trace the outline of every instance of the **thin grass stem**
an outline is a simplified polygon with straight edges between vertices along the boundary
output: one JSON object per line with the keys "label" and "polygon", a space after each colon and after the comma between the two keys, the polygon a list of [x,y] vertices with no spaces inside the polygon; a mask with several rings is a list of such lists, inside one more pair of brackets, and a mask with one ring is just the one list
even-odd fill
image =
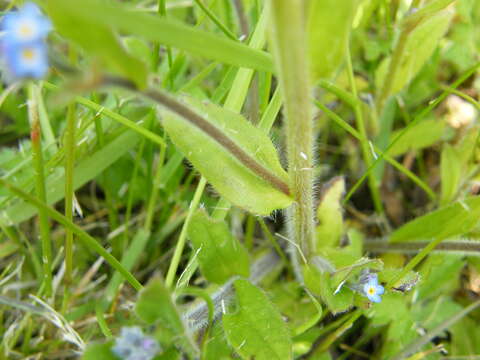
{"label": "thin grass stem", "polygon": [[[33,156],[33,160],[35,171],[35,183],[36,195],[41,202],[46,202],[46,192],[44,166],[41,138],[41,127],[39,119],[37,91],[37,85],[30,83],[28,86],[28,107],[31,130],[31,139]],[[40,235],[42,246],[43,280],[45,295],[49,298],[52,294],[52,247],[50,235],[50,226],[47,212],[39,209]]]}

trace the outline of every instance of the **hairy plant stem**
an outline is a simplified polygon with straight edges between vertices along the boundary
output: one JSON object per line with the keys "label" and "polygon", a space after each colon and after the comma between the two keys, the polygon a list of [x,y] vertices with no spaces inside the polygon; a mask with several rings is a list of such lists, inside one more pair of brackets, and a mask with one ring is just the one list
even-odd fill
{"label": "hairy plant stem", "polygon": [[272,33],[274,56],[278,71],[278,78],[284,101],[284,113],[286,120],[285,132],[286,136],[288,157],[288,170],[290,181],[290,190],[295,200],[294,204],[287,211],[289,218],[289,237],[299,246],[308,259],[315,247],[315,236],[313,198],[313,170],[314,160],[313,123],[311,104],[311,91],[306,54],[307,50],[305,28],[304,0],[271,0],[269,4],[272,12]]}
{"label": "hairy plant stem", "polygon": [[[44,203],[46,202],[46,193],[44,167],[41,139],[41,128],[39,119],[37,89],[36,84],[30,83],[28,86],[28,109],[31,131],[31,139],[36,182],[35,183],[36,194],[39,200]],[[40,235],[42,246],[43,280],[43,285],[46,297],[52,296],[52,248],[50,234],[50,226],[47,212],[39,209],[39,215]]]}

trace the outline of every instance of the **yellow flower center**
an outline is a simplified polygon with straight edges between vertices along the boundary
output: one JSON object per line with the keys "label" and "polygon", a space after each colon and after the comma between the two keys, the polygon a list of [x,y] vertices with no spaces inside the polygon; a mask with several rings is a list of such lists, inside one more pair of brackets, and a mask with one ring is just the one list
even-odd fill
{"label": "yellow flower center", "polygon": [[28,62],[32,62],[35,58],[36,57],[36,53],[35,53],[34,49],[28,48],[26,48],[22,50],[22,56],[24,60]]}
{"label": "yellow flower center", "polygon": [[21,24],[18,31],[19,31],[19,35],[24,38],[28,38],[32,36],[33,32],[33,29],[31,25],[27,22]]}
{"label": "yellow flower center", "polygon": [[369,287],[368,292],[369,295],[374,295],[376,293],[375,288],[371,287]]}

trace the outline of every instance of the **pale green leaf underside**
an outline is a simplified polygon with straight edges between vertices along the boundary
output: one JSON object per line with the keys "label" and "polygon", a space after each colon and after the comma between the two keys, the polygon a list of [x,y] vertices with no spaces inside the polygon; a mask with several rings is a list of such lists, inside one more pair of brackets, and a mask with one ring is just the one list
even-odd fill
{"label": "pale green leaf underside", "polygon": [[[277,209],[286,208],[292,203],[292,199],[241,163],[225,148],[195,125],[172,113],[167,113],[163,119],[163,124],[174,144],[183,152],[185,156],[195,167],[214,187],[219,193],[232,203],[251,212],[266,215]],[[268,136],[255,127],[239,114],[227,110],[215,105],[189,98],[188,103],[201,115],[229,138],[260,164],[281,180],[288,184],[288,176],[281,166],[274,146]]]}

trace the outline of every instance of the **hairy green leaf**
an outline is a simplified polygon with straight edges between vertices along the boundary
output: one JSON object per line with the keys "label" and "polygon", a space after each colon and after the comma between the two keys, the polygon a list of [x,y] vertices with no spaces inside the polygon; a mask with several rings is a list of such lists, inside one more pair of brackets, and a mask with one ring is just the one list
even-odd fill
{"label": "hairy green leaf", "polygon": [[[277,209],[285,208],[291,204],[292,199],[279,189],[271,180],[272,179],[288,187],[288,176],[281,166],[274,146],[268,136],[250,123],[240,115],[212,104],[191,98],[186,98],[190,106],[196,109],[196,113],[202,115],[211,127],[221,135],[214,138],[196,125],[173,113],[167,113],[163,119],[163,123],[174,144],[183,152],[185,156],[216,189],[223,196],[231,203],[255,213],[266,215]],[[232,143],[250,159],[246,161],[239,161],[238,151],[217,141],[219,136]],[[262,173],[252,171],[253,165],[261,169]],[[265,174],[271,177],[266,180]]]}
{"label": "hairy green leaf", "polygon": [[185,350],[191,354],[195,354],[199,351],[186,329],[179,312],[172,300],[171,294],[161,279],[157,278],[149,282],[149,284],[141,291],[135,307],[135,312],[141,319],[149,324],[156,324],[159,328],[162,338],[166,339],[168,338],[172,341],[180,344]]}
{"label": "hairy green leaf", "polygon": [[272,304],[266,295],[259,289],[246,280],[238,280],[234,283],[239,309],[236,313],[223,315],[223,324],[228,341],[235,349],[242,359],[271,360],[277,359],[282,360],[292,359],[292,343],[290,333],[279,312]]}
{"label": "hairy green leaf", "polygon": [[199,210],[192,217],[188,230],[189,237],[196,252],[198,252],[198,261],[202,274],[210,281],[221,284],[234,275],[249,276],[249,257],[248,253],[241,243],[233,237],[224,221],[217,221],[209,218],[205,211]]}

